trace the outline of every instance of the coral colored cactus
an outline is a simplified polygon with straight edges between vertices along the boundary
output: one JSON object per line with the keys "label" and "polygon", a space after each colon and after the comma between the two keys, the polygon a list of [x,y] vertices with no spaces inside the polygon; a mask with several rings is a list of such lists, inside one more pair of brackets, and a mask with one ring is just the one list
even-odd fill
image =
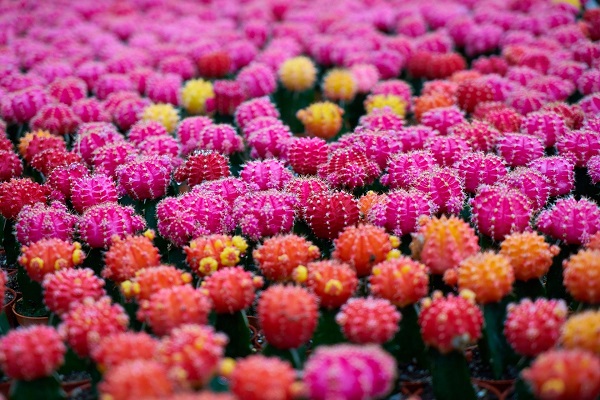
{"label": "coral colored cactus", "polygon": [[463,209],[463,205],[465,198],[465,193],[463,189],[463,183],[455,170],[448,168],[435,167],[414,178],[412,185],[414,188],[427,194],[435,205],[439,213],[459,213]]}
{"label": "coral colored cactus", "polygon": [[301,92],[311,88],[315,83],[317,76],[317,70],[312,60],[306,57],[301,56],[288,59],[280,66],[278,73],[279,78],[284,87],[288,90],[296,92]]}
{"label": "coral colored cactus", "polygon": [[241,267],[233,267],[219,270],[204,279],[202,285],[202,289],[206,291],[213,303],[214,309],[217,313],[227,313],[229,314],[249,308],[255,297],[255,290],[261,288],[263,284],[262,278],[257,276],[255,277]]}
{"label": "coral colored cactus", "polygon": [[340,107],[333,103],[329,102],[320,102],[311,104],[308,108],[298,111],[296,116],[303,124],[307,133],[310,135],[325,139],[331,139],[339,132],[342,126],[342,116],[344,112]]}
{"label": "coral colored cactus", "polygon": [[230,72],[232,65],[232,60],[230,55],[224,51],[211,51],[213,52],[208,52],[199,57],[197,64],[198,70],[201,76],[208,78],[222,78]]}
{"label": "coral colored cactus", "polygon": [[257,249],[253,251],[253,258],[264,276],[271,281],[286,281],[292,278],[292,274],[295,268],[301,265],[305,265],[319,258],[321,254],[319,248],[303,237],[293,234],[279,235],[266,239]]}
{"label": "coral colored cactus", "polygon": [[156,335],[163,336],[168,334],[174,329],[184,324],[207,324],[212,305],[211,299],[204,291],[194,288],[190,285],[182,285],[163,288],[155,292],[146,300],[142,300],[137,315],[138,320],[142,321],[148,324]]}
{"label": "coral colored cactus", "polygon": [[355,298],[350,300],[341,307],[340,311],[336,316],[336,322],[339,324],[344,335],[351,342],[361,344],[369,344],[367,343],[382,344],[388,342],[398,332],[401,316],[392,303],[386,299],[366,298]]}
{"label": "coral colored cactus", "polygon": [[154,200],[164,196],[171,181],[171,175],[172,167],[170,158],[167,156],[142,156],[131,160],[120,166],[115,170],[119,184],[131,198],[139,201]]}
{"label": "coral colored cactus", "polygon": [[541,157],[529,163],[529,167],[541,173],[546,179],[549,184],[549,193],[551,197],[565,195],[571,192],[575,185],[574,164],[566,158],[562,156],[551,156],[547,157]]}
{"label": "coral colored cactus", "polygon": [[141,235],[137,236],[127,236],[123,238],[115,238],[105,255],[104,261],[105,265],[101,275],[106,279],[110,279],[117,283],[133,278],[137,271],[146,268],[156,266],[160,264],[160,255],[158,250],[153,244],[154,232],[150,230]]}
{"label": "coral colored cactus", "polygon": [[474,120],[470,122],[465,122],[452,126],[448,131],[450,135],[458,136],[467,142],[474,151],[482,151],[487,152],[493,149],[500,134],[500,132],[488,123],[478,120]]}
{"label": "coral colored cactus", "polygon": [[563,262],[563,281],[566,288],[569,293],[575,300],[586,303],[592,304],[596,304],[600,303],[600,251],[596,250],[581,250]]}
{"label": "coral colored cactus", "polygon": [[83,262],[85,255],[81,250],[81,245],[77,242],[71,242],[59,239],[50,238],[41,240],[21,248],[22,254],[18,260],[19,264],[26,269],[30,278],[35,281],[42,282],[45,275],[59,270],[73,268]]}
{"label": "coral colored cactus", "polygon": [[22,209],[28,205],[33,205],[37,203],[45,203],[47,195],[47,188],[31,180],[24,178],[19,178],[4,182],[0,182],[0,214],[7,219],[15,219]]}
{"label": "coral colored cactus", "polygon": [[454,268],[462,261],[468,257],[475,255],[479,250],[478,239],[473,229],[464,221],[454,216],[449,217],[443,216],[440,218],[435,218],[430,219],[423,217],[419,220],[420,229],[413,236],[413,241],[410,246],[414,257],[427,266],[433,274],[442,274],[447,270]]}
{"label": "coral colored cactus", "polygon": [[559,252],[559,247],[546,243],[543,236],[535,232],[523,232],[507,235],[500,245],[500,254],[509,259],[509,261],[514,270],[515,279],[524,281],[540,278],[547,273],[553,261],[553,259]]}
{"label": "coral colored cactus", "polygon": [[304,371],[303,381],[310,398],[316,400],[324,400],[332,398],[343,400],[348,400],[366,398],[382,398],[391,391],[397,372],[396,363],[393,357],[378,346],[372,345],[356,345],[342,344],[334,346],[319,347],[313,354],[306,364]]}
{"label": "coral colored cactus", "polygon": [[250,161],[245,163],[240,173],[240,177],[249,187],[252,191],[263,191],[271,189],[280,190],[292,179],[293,175],[285,166],[285,165],[282,161],[274,159],[268,159],[260,161]]}
{"label": "coral colored cactus", "polygon": [[0,150],[0,181],[7,181],[12,178],[16,178],[20,176],[23,172],[23,166],[22,162],[18,156],[11,150]]}
{"label": "coral colored cactus", "polygon": [[248,236],[251,240],[257,240],[262,237],[275,235],[281,233],[286,233],[291,230],[295,219],[295,206],[297,202],[296,197],[291,194],[274,190],[267,190],[265,191],[249,193],[235,200],[233,210],[233,217],[238,223],[243,234]]}
{"label": "coral colored cactus", "polygon": [[193,388],[201,387],[207,383],[216,371],[219,363],[224,353],[224,348],[228,341],[224,334],[215,332],[212,327],[193,324],[186,324],[174,329],[171,334],[162,340],[157,350],[157,359],[168,368],[170,377],[181,386]]}
{"label": "coral colored cactus", "polygon": [[71,186],[71,200],[73,207],[77,212],[81,213],[93,206],[106,203],[116,203],[118,199],[118,194],[116,186],[111,178],[102,174],[94,174],[96,175],[83,176],[72,181]]}
{"label": "coral colored cactus", "polygon": [[372,225],[364,224],[356,226],[349,226],[344,229],[334,241],[334,250],[331,257],[348,264],[356,270],[358,277],[362,277],[370,275],[373,266],[385,260],[392,249],[398,247],[400,243],[397,237],[388,235],[384,229]]}
{"label": "coral colored cactus", "polygon": [[541,233],[548,235],[553,238],[561,240],[568,244],[580,245],[586,242],[590,236],[600,230],[600,207],[594,202],[584,198],[577,200],[572,197],[558,199],[555,204],[550,208],[543,211],[538,215],[536,226]]}
{"label": "coral colored cactus", "polygon": [[253,355],[237,362],[233,371],[229,379],[232,393],[241,399],[250,400],[290,400],[295,397],[294,387],[296,375],[294,370],[290,364],[277,358],[270,358],[260,355]]}
{"label": "coral colored cactus", "polygon": [[39,325],[15,330],[10,332],[0,340],[0,366],[6,375],[16,380],[31,381],[49,376],[63,364],[66,348],[58,332],[52,327]]}
{"label": "coral colored cactus", "polygon": [[169,132],[174,132],[180,118],[177,109],[170,104],[158,103],[160,104],[152,104],[148,106],[142,111],[141,115],[141,119],[145,121],[155,121],[161,123],[165,128]]}
{"label": "coral colored cactus", "polygon": [[248,245],[244,239],[240,236],[214,235],[201,236],[191,241],[188,246],[183,247],[186,254],[186,261],[193,271],[200,277],[207,276],[224,267],[232,267],[236,265],[240,262],[240,257],[246,252]]}
{"label": "coral colored cactus", "polygon": [[312,138],[296,138],[288,144],[287,149],[286,156],[293,170],[299,174],[316,175],[318,166],[327,161],[328,151],[327,142],[320,138],[314,137]]}
{"label": "coral colored cactus", "polygon": [[160,265],[153,267],[145,268],[136,272],[134,278],[122,282],[120,287],[122,292],[126,298],[135,298],[140,302],[144,300],[148,300],[153,294],[165,288],[188,285],[192,281],[192,277],[190,273],[184,272],[172,266],[166,265]]}
{"label": "coral colored cactus", "polygon": [[214,180],[230,176],[229,161],[227,157],[215,151],[198,151],[188,157],[186,161],[174,171],[174,179],[179,182],[187,181],[190,186],[194,186],[208,180]]}
{"label": "coral colored cactus", "polygon": [[44,276],[42,284],[44,291],[44,302],[47,308],[52,312],[60,316],[68,312],[73,305],[81,303],[84,299],[89,298],[97,300],[105,296],[104,281],[96,276],[93,270],[86,268],[84,269],[62,269]]}
{"label": "coral colored cactus", "polygon": [[318,312],[318,301],[316,297],[305,289],[293,286],[274,285],[263,291],[258,303],[258,317],[268,344],[280,349],[291,349],[296,348],[307,342],[312,336],[317,326]]}
{"label": "coral colored cactus", "polygon": [[78,222],[78,229],[81,239],[91,247],[96,248],[107,247],[111,245],[114,237],[122,237],[133,234],[144,229],[145,225],[144,219],[136,214],[133,208],[119,205],[115,203],[106,203],[98,205],[92,206],[85,211]]}
{"label": "coral colored cactus", "polygon": [[306,266],[300,266],[294,270],[293,276],[295,281],[299,283],[305,283],[308,288],[319,298],[319,303],[320,307],[331,309],[336,309],[343,305],[354,293],[358,285],[358,280],[355,271],[347,264],[336,261],[325,260],[327,261],[317,261],[306,264]]}
{"label": "coral colored cactus", "polygon": [[522,378],[528,383],[536,397],[541,399],[564,400],[576,399],[585,400],[595,400],[600,394],[600,359],[594,354],[581,350],[553,350],[542,354],[532,363],[530,367],[522,371]]}
{"label": "coral colored cactus", "polygon": [[149,398],[167,398],[173,393],[175,389],[173,381],[169,378],[168,369],[164,364],[154,360],[132,359],[108,370],[99,386],[99,392],[103,398],[108,398],[112,400],[123,400]]}
{"label": "coral colored cactus", "polygon": [[429,288],[429,271],[426,266],[407,257],[402,256],[377,264],[373,269],[372,274],[369,278],[369,282],[371,286],[371,293],[376,297],[384,298],[396,306],[401,308],[416,303],[421,299],[427,295]]}
{"label": "coral colored cactus", "polygon": [[85,357],[89,355],[93,347],[98,344],[101,338],[112,333],[125,332],[129,323],[129,319],[123,308],[117,304],[111,304],[111,300],[107,297],[96,300],[89,298],[80,303],[73,306],[68,313],[64,314],[59,330],[60,334],[68,344],[80,357]]}
{"label": "coral colored cactus", "polygon": [[413,107],[413,111],[416,119],[419,121],[424,113],[428,111],[437,108],[453,106],[455,102],[453,98],[443,93],[434,93],[432,94],[424,95],[417,97],[413,100],[414,104]]}
{"label": "coral colored cactus", "polygon": [[424,299],[421,303],[422,308],[419,317],[419,323],[423,339],[425,343],[436,348],[442,353],[448,353],[456,350],[461,351],[466,347],[480,338],[483,321],[483,314],[474,301],[474,296],[472,292],[462,291],[459,296],[451,294],[444,298],[441,292],[435,291],[431,298]]}
{"label": "coral colored cactus", "polygon": [[69,240],[73,237],[75,224],[79,218],[69,213],[66,207],[62,203],[54,202],[49,207],[42,203],[25,206],[18,215],[15,226],[16,230],[16,237],[21,245],[27,245],[46,238],[55,238],[63,240]]}
{"label": "coral colored cactus", "polygon": [[530,221],[533,211],[530,201],[527,196],[517,190],[500,185],[492,186],[481,186],[476,195],[471,201],[472,212],[472,220],[479,232],[490,237],[495,240],[501,240],[507,235],[512,233],[525,231],[529,226]]}
{"label": "coral colored cactus", "polygon": [[512,303],[507,306],[507,315],[504,325],[504,334],[508,342],[511,346],[518,354],[528,356],[535,356],[554,347],[558,341],[562,327],[566,320],[568,309],[566,303],[562,300],[554,300],[538,299],[533,302],[529,299],[523,299],[518,304]]}
{"label": "coral colored cactus", "polygon": [[[461,261],[456,272],[457,283],[459,290],[468,290],[474,293],[476,301],[481,304],[496,303],[502,300],[507,294],[511,292],[515,278],[514,271],[509,259],[500,254],[496,254],[491,252],[485,252],[468,257]],[[449,284],[454,284],[454,270],[448,270],[444,277],[445,281]]]}
{"label": "coral colored cactus", "polygon": [[99,343],[94,347],[91,353],[91,357],[96,363],[100,372],[108,371],[132,360],[150,360],[154,358],[155,351],[159,343],[157,339],[144,332],[123,332],[109,335],[101,339]]}
{"label": "coral colored cactus", "polygon": [[317,237],[327,239],[335,239],[345,227],[356,224],[359,219],[359,211],[357,203],[353,196],[344,192],[332,192],[328,193],[315,194],[308,199],[305,205],[305,219],[308,224]]}

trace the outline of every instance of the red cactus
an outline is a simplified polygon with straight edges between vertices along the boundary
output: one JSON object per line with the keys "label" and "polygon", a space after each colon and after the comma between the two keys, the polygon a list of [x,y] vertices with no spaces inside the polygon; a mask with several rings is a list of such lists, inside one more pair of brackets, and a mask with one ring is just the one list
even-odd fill
{"label": "red cactus", "polygon": [[254,300],[255,294],[255,290],[262,287],[263,282],[261,277],[255,277],[241,267],[233,267],[219,270],[207,277],[202,284],[202,289],[206,290],[212,301],[214,308],[217,313],[227,313],[229,314],[249,308]]}
{"label": "red cactus", "polygon": [[304,265],[319,258],[321,254],[317,246],[302,237],[292,234],[287,235],[281,235],[266,239],[263,244],[253,251],[253,257],[261,271],[267,279],[274,281],[286,281],[292,278],[292,274],[295,268],[301,265]]}
{"label": "red cactus", "polygon": [[38,203],[46,203],[47,188],[28,179],[23,178],[15,179],[14,178],[9,181],[4,182],[0,182],[0,214],[5,218],[10,219],[14,219],[26,205],[32,205]]}
{"label": "red cactus", "polygon": [[371,286],[371,292],[374,296],[386,299],[396,306],[402,308],[415,303],[427,295],[429,288],[429,284],[428,267],[407,257],[401,256],[378,264],[373,269],[372,274],[369,278],[369,282]]}
{"label": "red cactus", "polygon": [[336,321],[341,327],[343,333],[351,342],[361,344],[373,343],[378,344],[382,344],[391,340],[398,330],[401,315],[392,304],[387,299],[363,298],[355,298],[349,300],[341,309],[336,317]]}
{"label": "red cactus", "polygon": [[359,219],[359,212],[356,200],[349,194],[342,192],[331,192],[327,193],[315,194],[308,199],[305,206],[305,219],[317,237],[329,239],[335,239],[342,230],[347,226],[353,225],[357,223]]}
{"label": "red cactus", "polygon": [[74,305],[82,303],[84,299],[89,298],[97,300],[105,296],[104,281],[96,276],[93,270],[86,268],[84,269],[63,269],[45,275],[42,284],[44,291],[44,302],[47,308],[52,312],[60,316],[68,312]]}
{"label": "red cactus", "polygon": [[169,376],[167,367],[158,361],[150,360],[133,359],[125,362],[107,371],[103,381],[99,384],[99,390],[100,394],[114,400],[126,400],[136,398],[165,398],[171,395],[174,391],[174,385]]}
{"label": "red cactus", "polygon": [[221,178],[230,176],[229,166],[229,162],[228,158],[221,154],[214,151],[198,151],[192,155],[179,167],[175,170],[174,177],[178,182],[187,182],[191,187],[199,184],[206,180],[215,180]]}
{"label": "red cactus", "polygon": [[144,332],[123,332],[121,333],[115,333],[102,338],[92,351],[91,357],[96,363],[100,372],[109,371],[123,364],[133,360],[152,360],[156,349],[159,343],[157,339]]}
{"label": "red cactus", "polygon": [[276,358],[268,358],[261,355],[253,355],[241,360],[237,362],[230,378],[231,392],[237,396],[246,400],[291,400],[294,396],[295,371],[289,363]]}

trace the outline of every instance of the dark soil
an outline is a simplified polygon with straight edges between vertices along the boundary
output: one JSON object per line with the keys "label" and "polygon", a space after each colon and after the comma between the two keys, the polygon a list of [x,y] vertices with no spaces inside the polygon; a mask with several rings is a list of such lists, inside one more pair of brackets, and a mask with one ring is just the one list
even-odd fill
{"label": "dark soil", "polygon": [[5,291],[4,302],[3,304],[5,305],[11,302],[15,297],[14,293],[9,291]]}
{"label": "dark soil", "polygon": [[97,400],[97,395],[95,395],[91,387],[89,385],[88,387],[82,388],[78,388],[72,391],[69,397],[69,400]]}
{"label": "dark soil", "polygon": [[15,274],[13,275],[8,277],[8,279],[6,285],[7,287],[12,289],[16,292],[20,292],[20,289],[17,278],[17,274]]}
{"label": "dark soil", "polygon": [[[482,360],[480,350],[475,346],[472,351],[472,359],[469,364],[470,372],[472,378],[491,380],[496,380],[492,371],[489,365]],[[510,380],[514,379],[519,375],[519,371],[512,366],[508,366],[507,370],[504,373],[500,378],[500,380]]]}
{"label": "dark soil", "polygon": [[431,380],[430,374],[428,369],[420,367],[416,364],[412,363],[408,364],[398,364],[399,378],[400,382],[430,382]]}
{"label": "dark soil", "polygon": [[60,377],[61,382],[65,383],[76,382],[86,380],[90,380],[91,376],[88,372],[84,371],[73,371],[66,374],[59,374],[59,379]]}
{"label": "dark soil", "polygon": [[24,316],[33,317],[45,317],[49,316],[49,312],[44,305],[32,304],[28,302],[21,300],[16,303],[15,307],[15,311]]}

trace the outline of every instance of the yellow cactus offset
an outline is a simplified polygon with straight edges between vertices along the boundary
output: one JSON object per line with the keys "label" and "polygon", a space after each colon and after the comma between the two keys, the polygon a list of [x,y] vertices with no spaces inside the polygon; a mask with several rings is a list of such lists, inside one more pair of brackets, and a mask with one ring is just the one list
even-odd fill
{"label": "yellow cactus offset", "polygon": [[208,113],[207,108],[207,101],[215,98],[215,95],[212,83],[201,79],[194,79],[186,82],[181,91],[181,100],[183,108],[190,114],[198,115]]}
{"label": "yellow cactus offset", "polygon": [[578,349],[587,350],[600,355],[600,311],[586,311],[570,317],[563,326],[560,341],[564,348],[573,349]]}
{"label": "yellow cactus offset", "polygon": [[356,95],[357,91],[357,84],[353,75],[349,70],[341,69],[332,69],[327,73],[323,79],[323,91],[328,100],[348,102],[352,101]]}
{"label": "yellow cactus offset", "polygon": [[342,116],[344,112],[339,106],[331,102],[319,102],[311,104],[308,108],[298,111],[296,116],[303,124],[307,133],[310,135],[325,139],[329,139],[335,136],[340,130],[342,126]]}
{"label": "yellow cactus offset", "polygon": [[142,120],[147,121],[156,121],[162,124],[168,132],[173,132],[178,124],[180,118],[177,109],[170,104],[152,104],[148,106],[143,110],[142,115]]}
{"label": "yellow cactus offset", "polygon": [[400,97],[395,95],[389,94],[379,94],[375,95],[369,95],[365,101],[364,105],[368,115],[375,111],[387,108],[397,115],[404,118],[406,114],[407,108],[407,103]]}
{"label": "yellow cactus offset", "polygon": [[317,76],[317,70],[312,60],[307,57],[299,56],[286,60],[281,66],[278,72],[279,78],[285,88],[291,91],[300,92],[310,89],[315,83]]}

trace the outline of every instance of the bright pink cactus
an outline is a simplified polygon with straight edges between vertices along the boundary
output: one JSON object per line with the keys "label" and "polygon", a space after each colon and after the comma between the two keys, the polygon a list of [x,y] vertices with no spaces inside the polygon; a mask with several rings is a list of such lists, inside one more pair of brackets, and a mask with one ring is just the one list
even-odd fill
{"label": "bright pink cactus", "polygon": [[286,127],[281,120],[275,117],[263,116],[265,117],[259,117],[255,118],[247,123],[241,131],[246,139],[253,133],[259,130],[270,127]]}
{"label": "bright pink cactus", "polygon": [[448,168],[435,167],[414,178],[412,185],[414,188],[428,194],[431,200],[436,207],[438,212],[443,213],[460,213],[463,208],[463,204],[465,199],[465,194],[463,186],[463,182],[455,170]]}
{"label": "bright pink cactus", "polygon": [[115,123],[121,130],[126,131],[130,129],[135,124],[140,120],[143,110],[152,103],[147,98],[130,98],[119,102],[112,111],[113,119]]}
{"label": "bright pink cactus", "polygon": [[593,93],[586,96],[581,99],[578,103],[587,118],[592,117],[597,115],[600,111],[600,93]]}
{"label": "bright pink cactus", "polygon": [[597,69],[591,69],[582,73],[580,77],[576,80],[578,91],[584,95],[588,95],[594,93],[600,92],[600,71]]}
{"label": "bright pink cactus", "polygon": [[359,126],[373,130],[386,130],[384,131],[392,130],[396,131],[401,130],[405,123],[404,119],[390,110],[383,108],[385,109],[379,109],[369,114],[362,116],[359,120]]}
{"label": "bright pink cactus", "polygon": [[75,72],[76,76],[81,79],[87,84],[88,90],[92,90],[95,86],[99,78],[106,73],[106,67],[105,63],[101,62],[94,61],[90,61],[84,63],[79,66]]}
{"label": "bright pink cactus", "polygon": [[277,84],[276,76],[272,70],[266,65],[258,62],[254,62],[246,66],[240,70],[237,76],[237,81],[240,83],[248,98],[255,98],[269,95],[275,91]]}
{"label": "bright pink cactus", "polygon": [[145,140],[151,137],[165,137],[169,135],[165,127],[159,122],[150,120],[146,121],[142,120],[134,124],[129,131],[127,135],[130,142],[137,146]]}
{"label": "bright pink cactus", "polygon": [[418,176],[434,167],[437,163],[433,155],[430,151],[415,150],[405,153],[398,154],[390,158],[385,174],[380,178],[381,184],[388,186],[392,189],[409,187]]}
{"label": "bright pink cactus", "polygon": [[236,123],[240,129],[244,129],[246,124],[256,118],[261,117],[270,117],[279,118],[279,112],[276,107],[267,96],[256,98],[241,103],[236,109],[234,116]]}
{"label": "bright pink cactus", "polygon": [[143,218],[137,215],[132,207],[121,206],[115,203],[105,203],[89,207],[83,214],[78,223],[78,229],[81,239],[93,248],[105,248],[110,246],[114,235],[123,238],[127,235],[132,235],[145,228],[145,222]]}
{"label": "bright pink cactus", "polygon": [[[194,77],[196,72],[195,67],[193,63],[190,58],[183,55],[173,55],[163,59],[159,62],[157,67],[160,72],[166,74],[174,74],[179,76],[183,80],[188,80]],[[131,72],[130,77],[131,79]]]}
{"label": "bright pink cactus", "polygon": [[95,82],[93,90],[97,98],[104,101],[110,93],[125,92],[131,92],[135,90],[132,82],[127,75],[121,74],[101,74]]}
{"label": "bright pink cactus", "polygon": [[304,218],[304,209],[307,202],[310,197],[316,194],[324,193],[328,193],[330,189],[324,180],[314,177],[294,177],[286,184],[284,190],[294,195],[298,199],[298,203],[296,205],[296,214],[298,218]]}
{"label": "bright pink cactus", "polygon": [[560,196],[568,194],[574,188],[575,180],[574,170],[575,164],[565,157],[561,156],[551,156],[547,157],[541,157],[529,163],[529,167],[541,173],[547,180],[550,186],[550,196]]}
{"label": "bright pink cactus", "polygon": [[169,156],[142,156],[131,160],[115,169],[119,184],[130,197],[138,201],[150,200],[154,200],[164,196],[171,181],[172,164]]}
{"label": "bright pink cactus", "polygon": [[111,178],[102,174],[96,174],[94,175],[85,176],[73,180],[71,186],[71,201],[75,210],[80,213],[93,206],[109,202],[115,203],[118,199],[118,193],[115,184]]}
{"label": "bright pink cactus", "polygon": [[381,173],[379,166],[374,162],[367,158],[364,146],[355,145],[349,148],[340,150],[330,154],[326,163],[319,165],[317,169],[319,177],[325,179],[331,186],[338,187],[346,187],[352,190],[372,183]]}
{"label": "bright pink cactus", "polygon": [[600,180],[600,155],[598,155],[590,158],[587,164],[587,171],[592,183],[597,184]]}
{"label": "bright pink cactus", "polygon": [[182,145],[182,150],[183,154],[188,154],[195,150],[200,142],[201,138],[200,132],[206,127],[212,124],[213,122],[209,117],[201,116],[187,117],[178,125],[176,133],[177,138],[179,139]]}
{"label": "bright pink cactus", "polygon": [[198,151],[187,158],[184,163],[175,170],[174,177],[176,181],[181,182],[187,181],[188,185],[194,186],[206,181],[214,180],[230,176],[229,163],[228,158],[221,154],[214,151]]}
{"label": "bright pink cactus", "polygon": [[170,104],[177,106],[180,102],[180,89],[182,85],[182,79],[179,75],[170,73],[164,74],[157,74],[159,73],[149,76],[146,82],[146,95],[152,102]]}
{"label": "bright pink cactus", "polygon": [[226,155],[230,155],[234,153],[242,151],[244,147],[242,139],[231,125],[225,124],[210,124],[200,130],[195,148],[203,150],[213,150]]}
{"label": "bright pink cactus", "polygon": [[314,137],[311,138],[308,137],[304,138],[295,138],[288,143],[286,156],[292,168],[296,173],[306,175],[316,175],[318,165],[326,162],[328,154],[328,146],[326,141],[320,138]]}
{"label": "bright pink cactus", "polygon": [[94,151],[107,144],[112,143],[125,142],[124,138],[119,134],[114,126],[110,124],[100,123],[87,123],[79,126],[77,138],[73,148],[74,151],[81,155],[86,163],[91,164]]}
{"label": "bright pink cactus", "polygon": [[142,154],[152,156],[166,156],[170,159],[173,166],[178,166],[184,161],[179,157],[181,152],[181,147],[178,141],[170,135],[165,136],[150,136],[139,144],[139,148]]}
{"label": "bright pink cactus", "polygon": [[465,155],[469,152],[470,148],[467,142],[463,139],[457,136],[437,136],[428,140],[425,145],[425,149],[432,153],[438,165],[448,167],[453,165]]}
{"label": "bright pink cactus", "polygon": [[541,139],[532,135],[517,133],[508,133],[498,139],[496,146],[499,154],[503,157],[507,164],[512,167],[523,166],[544,155],[544,145]]}
{"label": "bright pink cactus", "polygon": [[466,122],[455,125],[448,130],[449,134],[459,137],[466,141],[474,151],[489,151],[493,149],[496,143],[497,138],[500,136],[500,132],[488,123],[482,121],[474,120],[471,122]]}
{"label": "bright pink cactus", "polygon": [[372,206],[367,215],[367,220],[377,226],[383,227],[388,231],[400,237],[415,232],[418,225],[418,221],[421,216],[430,216],[435,212],[436,207],[427,194],[412,188],[411,190],[397,190],[390,192]]}
{"label": "bright pink cactus", "polygon": [[196,186],[191,190],[196,191],[203,191],[207,193],[212,193],[214,196],[222,198],[228,202],[232,207],[235,200],[239,197],[248,193],[249,191],[248,185],[240,178],[229,177],[219,179],[206,181]]}
{"label": "bright pink cactus", "polygon": [[94,300],[98,300],[106,295],[104,288],[104,280],[96,276],[93,270],[88,268],[78,269],[64,269],[45,275],[42,285],[44,292],[44,303],[49,310],[57,315],[61,316],[68,312],[72,306],[82,303],[84,299],[89,298]]}
{"label": "bright pink cactus", "polygon": [[357,202],[350,194],[343,192],[337,192],[333,191],[328,193],[317,193],[310,197],[308,199],[304,205],[304,213],[306,221],[317,237],[327,239],[335,239],[338,235],[346,226],[350,226],[356,224],[359,219],[359,210]]}
{"label": "bright pink cactus", "polygon": [[478,152],[464,154],[454,165],[460,177],[464,180],[465,190],[469,193],[476,193],[478,187],[483,184],[488,185],[492,185],[507,174],[507,168],[502,158],[494,154]]}
{"label": "bright pink cactus", "polygon": [[385,168],[390,157],[402,151],[402,142],[397,139],[395,132],[381,131],[374,131],[362,128],[354,133],[342,136],[339,140],[331,144],[329,148],[330,153],[352,146],[357,145],[364,148],[366,156],[372,161],[376,162],[381,169]]}
{"label": "bright pink cactus", "polygon": [[436,108],[423,113],[420,120],[423,125],[430,127],[438,131],[442,135],[446,135],[450,128],[458,124],[467,122],[463,113],[457,106],[453,106],[449,107]]}
{"label": "bright pink cactus", "polygon": [[214,82],[215,106],[217,113],[224,115],[234,115],[236,109],[246,98],[246,94],[240,83],[235,81],[219,80]]}
{"label": "bright pink cactus", "polygon": [[502,179],[501,182],[511,187],[519,190],[528,197],[534,210],[536,212],[542,209],[546,204],[550,195],[550,186],[546,177],[535,169],[523,167],[518,167]]}
{"label": "bright pink cactus", "polygon": [[20,176],[23,172],[23,165],[18,155],[11,150],[0,150],[0,181],[6,181]]}
{"label": "bright pink cactus", "polygon": [[92,164],[94,167],[95,172],[105,174],[114,178],[117,167],[123,164],[131,157],[137,155],[137,150],[128,142],[120,142],[109,143],[97,149],[93,153]]}
{"label": "bright pink cactus", "polygon": [[520,131],[523,133],[536,136],[543,140],[545,147],[553,147],[557,139],[567,133],[568,129],[564,120],[558,113],[547,111],[537,111],[529,114],[522,119]]}
{"label": "bright pink cactus", "polygon": [[0,112],[5,120],[12,123],[25,123],[32,119],[44,105],[51,104],[53,99],[40,87],[30,87],[7,95],[0,107]]}
{"label": "bright pink cactus", "polygon": [[73,240],[74,227],[78,219],[75,215],[70,214],[65,206],[59,202],[53,202],[50,206],[40,203],[23,207],[18,215],[15,226],[16,230],[16,237],[21,245],[28,245],[45,238],[55,238],[67,241]]}
{"label": "bright pink cactus", "polygon": [[298,199],[290,193],[273,190],[266,190],[258,192],[249,193],[235,200],[233,210],[233,217],[238,223],[243,234],[248,236],[253,240],[257,240],[262,237],[275,235],[281,233],[286,233],[290,231],[293,225],[295,217],[295,210]]}
{"label": "bright pink cactus", "polygon": [[259,129],[253,131],[247,135],[247,141],[251,150],[250,156],[253,158],[275,158],[283,156],[286,152],[288,144],[292,138],[292,133],[286,125],[280,124],[275,124]]}
{"label": "bright pink cactus", "polygon": [[576,167],[584,167],[591,157],[600,154],[600,133],[598,132],[587,129],[567,131],[564,135],[558,138],[556,146],[560,155],[562,155],[574,163]]}
{"label": "bright pink cactus", "polygon": [[84,98],[72,104],[71,108],[73,112],[82,123],[99,122],[111,122],[112,118],[101,102],[94,98]]}
{"label": "bright pink cactus", "polygon": [[552,75],[548,75],[544,76],[536,77],[527,82],[526,87],[531,90],[539,92],[546,96],[548,101],[565,101],[568,97],[574,93],[576,88],[574,83]]}
{"label": "bright pink cactus", "polygon": [[600,207],[594,202],[584,198],[577,200],[572,197],[559,199],[550,209],[542,211],[537,218],[536,226],[539,231],[556,239],[558,239],[568,244],[580,245],[587,242],[590,237],[600,230]]}
{"label": "bright pink cactus", "polygon": [[246,163],[243,167],[240,176],[244,182],[246,182],[251,190],[257,191],[273,189],[280,191],[293,176],[293,175],[285,166],[281,161],[274,159],[267,159],[262,161],[251,161]]}
{"label": "bright pink cactus", "polygon": [[72,163],[72,164],[55,167],[47,178],[47,184],[51,190],[51,197],[57,200],[64,201],[71,198],[71,185],[73,181],[89,174],[88,168],[82,163]]}
{"label": "bright pink cactus", "polygon": [[82,99],[86,98],[87,94],[87,87],[85,81],[73,76],[63,78],[59,78],[51,83],[48,88],[48,93],[55,99],[60,102],[69,106]]}
{"label": "bright pink cactus", "polygon": [[529,198],[518,190],[502,185],[495,185],[493,186],[481,186],[476,195],[470,202],[472,209],[472,221],[475,225],[480,233],[488,236],[495,240],[502,240],[506,235],[516,232],[522,232],[529,228],[530,220],[533,213],[533,209]]}

